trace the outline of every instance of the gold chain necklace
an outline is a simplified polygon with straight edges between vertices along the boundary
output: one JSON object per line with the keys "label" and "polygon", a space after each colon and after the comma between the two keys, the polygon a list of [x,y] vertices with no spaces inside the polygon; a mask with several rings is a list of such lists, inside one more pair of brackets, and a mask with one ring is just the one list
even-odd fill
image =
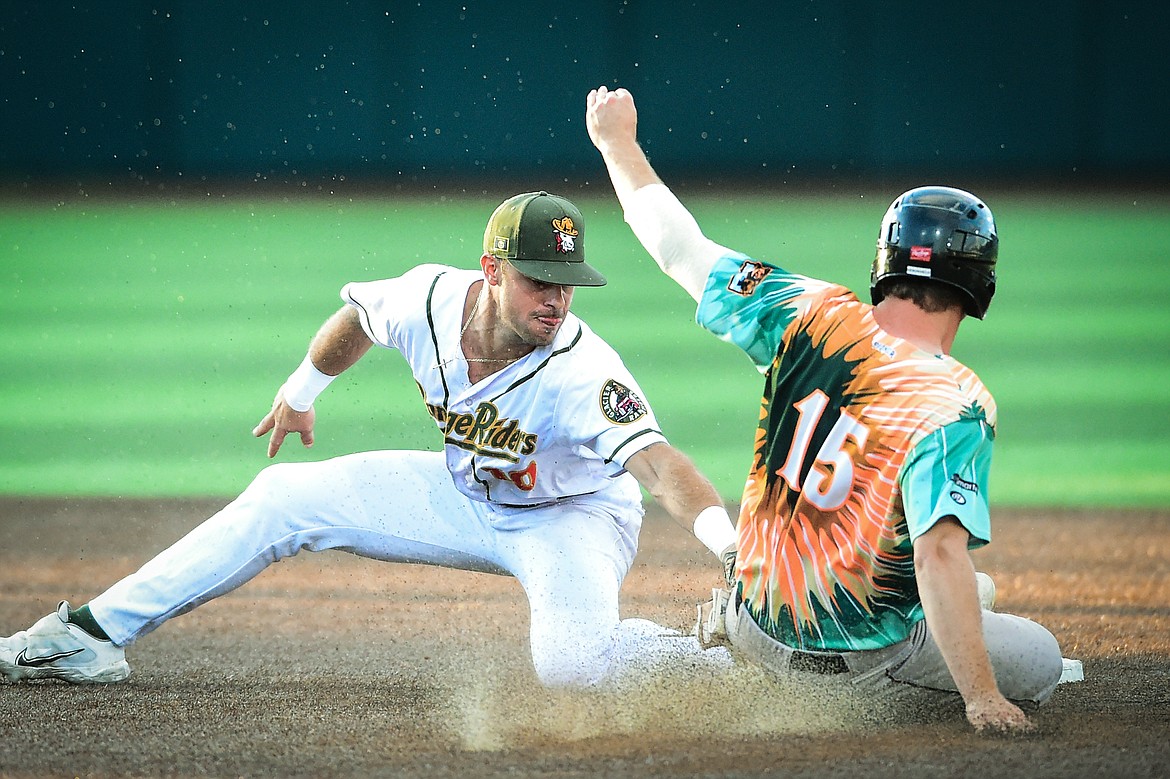
{"label": "gold chain necklace", "polygon": [[467,319],[462,326],[459,336],[460,345],[462,340],[462,339],[479,309],[482,295],[477,295],[475,302],[469,314]]}
{"label": "gold chain necklace", "polygon": [[[460,330],[459,339],[459,344],[461,350],[462,348],[462,339],[469,327],[479,309],[483,294],[477,295],[476,300],[467,319]],[[517,358],[470,358],[464,357],[463,360],[469,363],[505,363],[514,362]],[[448,360],[441,364],[445,365],[453,360]]]}

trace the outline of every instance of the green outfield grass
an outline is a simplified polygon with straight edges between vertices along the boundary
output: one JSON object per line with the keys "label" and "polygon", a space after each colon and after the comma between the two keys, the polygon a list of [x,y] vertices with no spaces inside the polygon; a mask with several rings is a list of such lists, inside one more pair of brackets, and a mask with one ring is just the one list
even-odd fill
{"label": "green outfield grass", "polygon": [[[346,281],[392,276],[423,260],[476,268],[484,223],[496,198],[350,199],[251,199],[241,194],[230,198],[7,203],[0,211],[0,400],[0,494],[234,496],[266,463],[265,444],[249,434],[321,322],[341,304],[337,292]],[[991,497],[1001,505],[1170,506],[1170,260],[1163,237],[1170,222],[1170,200],[1135,197],[1034,199],[988,194],[1002,231],[1000,290],[987,321],[966,324],[954,352],[980,374],[999,400],[1000,421]],[[612,279],[608,288],[578,290],[574,309],[624,355],[672,441],[692,455],[730,500],[738,497],[748,462],[761,379],[741,353],[695,327],[692,304],[641,252],[606,189],[593,196],[576,196],[588,219],[588,257]],[[711,238],[755,255],[865,292],[875,231],[888,197],[684,197]],[[379,350],[334,384],[318,403],[317,445],[310,451],[287,445],[280,459],[304,460],[375,448],[438,448],[439,441],[399,356]]]}

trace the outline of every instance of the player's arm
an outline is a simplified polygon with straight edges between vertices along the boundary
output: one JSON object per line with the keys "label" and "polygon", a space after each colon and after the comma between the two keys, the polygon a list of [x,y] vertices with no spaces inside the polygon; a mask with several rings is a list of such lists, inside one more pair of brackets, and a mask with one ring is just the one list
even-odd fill
{"label": "player's arm", "polygon": [[1027,731],[1033,727],[1023,712],[1003,696],[998,688],[983,636],[981,610],[978,599],[975,569],[968,551],[969,533],[954,517],[945,517],[914,541],[915,571],[926,622],[964,701],[968,720],[979,731]]}
{"label": "player's arm", "polygon": [[709,272],[714,264],[727,250],[705,237],[691,214],[662,182],[651,166],[636,139],[637,114],[632,95],[623,88],[610,92],[605,86],[589,92],[587,100],[586,123],[590,138],[601,154],[628,223],[639,240],[660,267],[697,301],[701,299]]}
{"label": "player's arm", "polygon": [[702,474],[685,454],[666,443],[655,443],[631,456],[625,463],[626,468],[652,496],[659,503],[664,507],[676,522],[691,532],[715,554],[723,559],[726,571],[729,556],[734,561],[736,533],[719,495],[711,482]]}
{"label": "player's arm", "polygon": [[306,358],[277,392],[270,411],[253,430],[253,436],[260,437],[271,431],[267,455],[274,458],[289,433],[298,433],[305,447],[312,446],[315,414],[312,404],[317,396],[334,378],[357,362],[374,345],[362,328],[355,308],[346,304],[325,322],[311,342]]}

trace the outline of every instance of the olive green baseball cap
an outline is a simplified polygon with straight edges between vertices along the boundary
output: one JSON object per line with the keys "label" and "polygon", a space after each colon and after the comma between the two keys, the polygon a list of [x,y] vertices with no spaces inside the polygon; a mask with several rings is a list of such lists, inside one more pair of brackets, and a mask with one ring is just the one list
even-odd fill
{"label": "olive green baseball cap", "polygon": [[607,281],[602,274],[585,262],[585,227],[582,215],[578,208],[565,198],[541,191],[521,194],[508,199],[496,208],[489,220],[484,235],[484,254],[508,261],[525,276],[543,282],[567,286],[603,286]]}

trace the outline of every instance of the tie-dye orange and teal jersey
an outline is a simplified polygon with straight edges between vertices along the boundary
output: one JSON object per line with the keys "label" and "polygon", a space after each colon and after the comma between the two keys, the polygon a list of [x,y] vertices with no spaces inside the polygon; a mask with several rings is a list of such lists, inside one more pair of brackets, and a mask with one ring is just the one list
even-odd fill
{"label": "tie-dye orange and teal jersey", "polygon": [[873,309],[844,287],[793,274],[734,253],[715,263],[696,315],[700,325],[744,350],[766,376],[751,470],[746,484],[738,526],[737,592],[745,608],[765,631],[788,646],[812,650],[845,651],[881,648],[904,640],[923,615],[913,569],[913,540],[943,517],[954,516],[971,532],[973,548],[991,540],[986,491],[995,421],[995,402],[974,373],[948,356],[931,354],[886,333],[874,323]]}

